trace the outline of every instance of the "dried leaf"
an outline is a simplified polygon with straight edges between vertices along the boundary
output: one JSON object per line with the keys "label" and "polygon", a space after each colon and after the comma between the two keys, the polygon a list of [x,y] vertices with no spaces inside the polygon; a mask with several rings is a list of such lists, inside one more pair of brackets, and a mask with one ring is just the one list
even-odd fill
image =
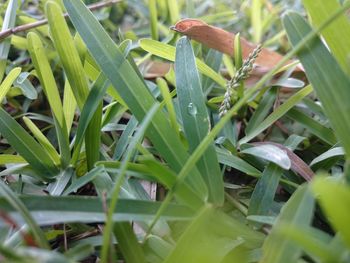
{"label": "dried leaf", "polygon": [[[194,19],[185,19],[176,23],[171,29],[187,36],[194,40],[228,55],[233,56],[234,52],[234,42],[235,34],[224,30],[217,27],[211,26],[200,20]],[[254,70],[261,75],[265,73],[275,66],[281,59],[282,55],[265,48],[261,52],[259,56],[256,61],[256,65],[259,67]],[[245,39],[241,37],[242,54],[244,59],[246,59],[250,53],[254,50],[256,46]],[[299,67],[297,71],[301,70]]]}

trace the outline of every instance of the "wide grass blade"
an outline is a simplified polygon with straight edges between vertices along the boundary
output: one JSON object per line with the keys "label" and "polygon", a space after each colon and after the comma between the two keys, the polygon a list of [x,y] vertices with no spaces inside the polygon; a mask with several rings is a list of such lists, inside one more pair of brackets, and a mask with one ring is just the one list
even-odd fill
{"label": "wide grass blade", "polygon": [[[350,73],[349,57],[350,51],[350,23],[348,18],[346,14],[342,14],[342,15],[326,28],[321,33],[333,55],[340,65],[345,72]],[[311,22],[313,26],[318,27],[332,13],[341,7],[339,1],[335,0],[329,0],[325,1],[319,0],[303,0],[303,3],[310,17]]]}
{"label": "wide grass blade", "polygon": [[[302,51],[298,55],[308,78],[322,103],[324,110],[329,120],[342,144],[348,158],[350,157],[350,138],[349,134],[350,128],[350,120],[348,114],[350,111],[350,106],[349,102],[350,98],[350,79],[342,70],[338,63],[330,53],[327,48],[317,36],[312,42],[307,43]],[[313,30],[304,19],[296,13],[291,12],[284,15],[283,23],[289,38],[293,46],[297,45],[304,37]]]}
{"label": "wide grass blade", "polygon": [[350,219],[350,215],[347,211],[350,204],[350,189],[348,186],[335,181],[330,178],[317,178],[312,183],[311,188],[316,198],[318,199],[323,210],[329,219],[331,224],[338,232],[350,249],[350,229],[348,223]]}
{"label": "wide grass blade", "polygon": [[[100,197],[73,196],[59,197],[45,196],[45,199],[41,196],[21,196],[20,199],[25,206],[31,213],[37,224],[43,225],[57,224],[75,222],[87,223],[100,222],[104,222],[105,218],[105,212],[103,209],[103,204]],[[160,202],[126,199],[120,199],[115,209],[117,212],[113,214],[113,221],[146,221],[151,220],[161,204]],[[173,221],[178,220],[189,220],[194,216],[194,212],[186,206],[175,204],[170,204],[162,215],[162,218]],[[3,212],[10,212],[13,217],[19,224],[24,223],[23,219],[18,214],[14,213],[15,209],[11,206],[7,198],[2,196],[0,199],[0,207]],[[0,220],[0,227],[5,224]],[[108,206],[109,201],[106,202]]]}
{"label": "wide grass blade", "polygon": [[[92,55],[101,68],[128,106],[138,120],[142,120],[155,102],[155,100],[144,83],[124,56],[93,15],[81,1],[70,1],[66,0],[64,2],[68,12],[74,25],[80,34]],[[171,127],[164,113],[159,111],[154,117],[146,134],[160,153],[175,171],[179,171],[189,157],[177,136],[175,131]],[[191,175],[188,179],[193,187],[205,198],[207,195],[207,189],[197,169],[192,169]]]}
{"label": "wide grass blade", "polygon": [[[251,230],[249,227],[235,219],[210,206],[207,206],[201,210],[197,217],[190,223],[179,239],[175,247],[167,258],[163,263],[176,263],[180,262],[185,263],[199,262],[204,263],[221,262],[231,251],[240,246],[241,246],[247,251],[260,247],[263,240],[264,235],[256,231]],[[247,262],[241,258],[232,257],[230,262]]]}
{"label": "wide grass blade", "polygon": [[[274,227],[277,229],[281,225],[289,224],[298,227],[306,227],[310,225],[313,215],[314,203],[314,199],[307,185],[302,185],[298,189],[283,207]],[[263,257],[261,261],[263,263],[288,263],[297,262],[303,250],[292,241],[285,238],[281,239],[280,235],[272,228],[272,232],[266,240],[263,247]]]}
{"label": "wide grass blade", "polygon": [[5,110],[0,108],[0,122],[2,123],[0,126],[0,132],[7,140],[11,145],[31,166],[35,170],[38,177],[43,179],[47,179],[51,178],[57,174],[58,170],[54,163],[40,144],[35,141]]}
{"label": "wide grass blade", "polygon": [[[29,211],[22,202],[12,191],[1,179],[0,182],[0,188],[1,198],[6,201],[9,205],[19,212],[20,214],[28,225],[31,231],[35,241],[38,246],[44,248],[49,248],[49,246],[44,234],[42,231],[33,219]],[[3,212],[4,212],[2,208],[1,210]]]}
{"label": "wide grass blade", "polygon": [[[205,98],[203,94],[198,72],[196,66],[195,59],[191,44],[187,37],[182,37],[177,44],[175,65],[176,83],[176,87],[181,116],[182,117],[183,127],[189,146],[190,152],[194,151],[198,145],[208,133],[211,126],[207,108],[205,102]],[[200,172],[207,185],[209,192],[209,200],[215,204],[221,205],[224,200],[224,193],[223,180],[220,169],[215,150],[214,145],[210,145],[203,154],[197,165]]]}

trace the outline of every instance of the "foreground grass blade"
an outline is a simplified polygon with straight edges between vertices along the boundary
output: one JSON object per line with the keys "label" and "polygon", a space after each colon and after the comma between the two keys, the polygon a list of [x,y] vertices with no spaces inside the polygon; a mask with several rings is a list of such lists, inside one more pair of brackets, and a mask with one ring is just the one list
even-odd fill
{"label": "foreground grass blade", "polygon": [[[348,60],[350,52],[350,23],[348,18],[346,14],[343,14],[336,20],[330,25],[322,31],[322,35],[324,38],[333,55],[339,63],[343,70],[349,74],[350,70],[349,60]],[[332,13],[340,7],[340,3],[336,0],[329,0],[325,1],[319,0],[303,0],[303,3],[309,14],[311,19],[310,19],[313,26],[318,26]]]}
{"label": "foreground grass blade", "polygon": [[318,178],[313,181],[311,187],[314,194],[317,199],[318,199],[323,210],[328,217],[331,223],[335,230],[339,231],[339,233],[350,249],[350,231],[349,224],[350,216],[348,212],[347,213],[350,202],[350,189],[348,186],[344,185],[339,182],[334,181],[329,178]]}
{"label": "foreground grass blade", "polygon": [[[195,59],[191,44],[187,37],[183,37],[177,42],[175,68],[176,80],[176,87],[181,116],[183,124],[183,128],[188,141],[190,153],[194,150],[210,130],[210,121],[198,73],[195,62]],[[211,145],[203,154],[197,165],[200,172],[207,185],[209,192],[209,200],[215,204],[220,205],[224,202],[224,193],[223,180],[215,150],[214,145]]]}
{"label": "foreground grass blade", "polygon": [[[20,199],[25,206],[31,213],[37,224],[42,225],[57,224],[75,222],[87,223],[100,222],[104,222],[105,218],[105,213],[103,209],[103,204],[100,198],[96,197],[78,196],[57,197],[47,196],[44,198],[41,196],[21,196]],[[119,212],[113,214],[113,221],[146,221],[152,219],[154,215],[162,203],[160,202],[125,199],[120,199],[115,210]],[[175,204],[171,204],[162,215],[165,220],[189,220],[194,216],[194,212],[186,206]],[[19,215],[13,212],[16,211],[10,204],[6,197],[0,195],[0,207],[3,212],[11,212],[11,216],[19,223],[25,223]],[[0,221],[0,226],[4,226],[3,221]]]}
{"label": "foreground grass blade", "polygon": [[[84,41],[92,55],[101,68],[128,106],[138,120],[142,120],[155,102],[155,100],[149,92],[143,80],[140,79],[135,71],[112,40],[107,34],[90,11],[86,7],[81,1],[71,1],[65,0],[64,2],[68,12],[74,25]],[[159,111],[155,116],[151,123],[146,135],[150,138],[155,147],[175,171],[179,171],[189,157],[176,133],[171,127],[164,113]],[[207,191],[206,186],[196,168],[191,170],[191,175],[188,179],[199,194],[204,198],[207,196]]]}
{"label": "foreground grass blade", "polygon": [[146,260],[142,249],[140,245],[139,245],[133,230],[132,225],[128,222],[118,222],[114,224],[113,230],[115,234],[117,237],[118,242],[118,246],[120,250],[124,257],[125,262],[130,263],[142,263],[146,262]]}
{"label": "foreground grass blade", "polygon": [[[42,231],[35,222],[31,216],[28,209],[27,209],[21,201],[12,191],[1,179],[0,182],[0,192],[2,197],[6,199],[9,204],[19,212],[25,221],[28,225],[32,233],[34,238],[37,245],[43,248],[49,248],[49,246],[44,234]],[[3,211],[2,208],[1,211]]]}
{"label": "foreground grass blade", "polygon": [[0,122],[2,123],[0,126],[0,132],[7,140],[11,145],[31,166],[35,170],[38,177],[43,179],[47,179],[51,178],[57,174],[58,170],[54,163],[43,148],[4,110],[0,107]]}
{"label": "foreground grass blade", "polygon": [[[310,225],[313,215],[314,199],[307,185],[302,185],[298,189],[283,207],[275,225],[276,229],[280,225],[289,224],[295,226],[306,227]],[[290,263],[297,262],[301,254],[302,249],[291,241],[287,239],[281,239],[278,233],[275,233],[273,228],[272,232],[266,240],[263,247],[263,256],[262,263]]]}
{"label": "foreground grass blade", "polygon": [[[317,36],[312,43],[307,43],[302,51],[298,55],[305,69],[307,77],[313,86],[318,96],[322,103],[325,112],[329,120],[342,144],[348,158],[350,158],[350,138],[349,134],[350,128],[350,119],[348,115],[350,111],[350,88],[350,79],[342,70],[338,63],[329,52],[327,48]],[[289,38],[293,46],[297,45],[312,29],[304,19],[298,14],[290,12],[285,15],[283,22]]]}
{"label": "foreground grass blade", "polygon": [[[174,249],[163,263],[187,263],[198,262],[205,263],[220,262],[234,249],[239,246],[241,246],[247,251],[260,247],[264,237],[264,235],[256,231],[252,230],[244,224],[210,206],[207,206],[202,209],[198,215],[189,225],[179,239]],[[247,262],[240,257],[232,257],[230,262]]]}

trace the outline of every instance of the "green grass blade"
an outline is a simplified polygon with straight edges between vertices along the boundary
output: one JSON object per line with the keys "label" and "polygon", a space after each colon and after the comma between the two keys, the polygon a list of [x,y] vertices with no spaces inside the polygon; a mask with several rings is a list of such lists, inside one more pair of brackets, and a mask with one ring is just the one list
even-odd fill
{"label": "green grass blade", "polygon": [[149,0],[148,3],[149,10],[150,16],[150,26],[152,39],[157,40],[159,39],[158,28],[157,29],[158,20],[157,3],[157,1],[155,0]]}
{"label": "green grass blade", "polygon": [[[189,149],[191,153],[198,145],[210,130],[210,121],[200,81],[191,44],[187,37],[183,37],[178,40],[176,51],[175,69],[176,79],[176,87],[178,100],[183,124],[183,128],[189,144]],[[203,154],[197,165],[200,172],[207,185],[209,192],[209,200],[215,204],[221,205],[224,200],[223,180],[215,151],[214,145],[210,145]]]}
{"label": "green grass blade", "polygon": [[[7,7],[4,19],[2,25],[2,31],[12,28],[15,26],[16,18],[16,13],[18,6],[18,1],[16,0],[10,0]],[[7,61],[8,56],[11,44],[11,38],[5,38],[7,39],[1,41],[0,44],[0,81],[2,80],[6,69]]]}
{"label": "green grass blade", "polygon": [[[297,189],[297,190],[283,207],[274,227],[277,229],[280,225],[285,224],[296,226],[305,227],[309,226],[313,217],[314,199],[307,185],[303,185]],[[285,238],[281,238],[277,232],[273,228],[271,233],[264,243],[263,250],[263,257],[261,261],[263,263],[288,263],[297,262],[303,250],[298,246],[294,244],[294,242]]]}
{"label": "green grass blade", "polygon": [[295,108],[293,108],[287,112],[286,115],[289,118],[295,121],[299,124],[303,126],[311,133],[318,137],[325,142],[331,145],[337,144],[337,140],[332,129],[326,127],[301,111]]}
{"label": "green grass blade", "polygon": [[[101,198],[97,197],[79,196],[71,196],[59,197],[47,196],[44,198],[41,196],[21,196],[20,200],[31,213],[38,225],[44,225],[77,222],[85,223],[104,222],[106,216]],[[129,199],[120,199],[115,209],[117,212],[113,214],[113,220],[121,222],[124,221],[146,221],[151,220],[161,204],[161,202]],[[186,206],[177,204],[170,204],[162,216],[166,220],[189,220],[194,216],[194,212]],[[11,212],[14,218],[19,223],[23,223],[23,219],[14,213],[16,210],[11,205],[6,196],[0,196],[0,207],[3,212]],[[0,226],[4,226],[3,221],[0,221]],[[109,204],[109,199],[106,203]]]}
{"label": "green grass blade", "polygon": [[[112,83],[137,119],[141,121],[156,101],[149,92],[143,80],[140,79],[137,74],[118,48],[92,14],[81,1],[64,1],[65,5],[73,23],[93,56],[107,77]],[[175,131],[172,130],[165,114],[160,111],[155,116],[146,134],[160,153],[175,171],[179,171],[189,157],[177,136]],[[193,187],[204,197],[207,195],[207,189],[197,170],[193,168],[191,175],[188,179]]]}
{"label": "green grass blade", "polygon": [[[326,42],[333,55],[339,63],[343,70],[349,74],[350,72],[349,58],[350,50],[350,23],[348,18],[346,14],[343,14],[337,19],[328,27],[322,31],[322,35]],[[319,0],[303,0],[303,3],[310,17],[311,22],[313,26],[318,26],[328,17],[342,5],[336,0],[329,0],[325,1]]]}
{"label": "green grass blade", "polygon": [[350,219],[350,214],[346,212],[350,204],[350,190],[348,186],[344,185],[339,182],[336,182],[330,178],[318,178],[313,181],[311,187],[315,197],[319,200],[321,207],[329,219],[329,220],[332,225],[339,233],[349,248],[350,246],[350,229],[348,224]]}
{"label": "green grass blade", "polygon": [[[342,70],[339,65],[319,38],[315,38],[311,43],[307,43],[304,48],[298,55],[305,69],[307,77],[313,86],[318,96],[322,103],[325,113],[329,118],[330,122],[342,144],[346,153],[347,157],[350,157],[350,138],[349,134],[350,126],[350,121],[348,114],[350,111],[350,106],[349,102],[350,98],[350,92],[349,88],[350,84],[350,79]],[[291,12],[285,15],[283,22],[290,40],[293,45],[297,45],[312,29],[300,15]]]}
{"label": "green grass blade", "polygon": [[247,125],[245,131],[246,134],[251,134],[263,121],[268,114],[274,103],[276,99],[277,90],[276,88],[272,88],[265,93],[264,96],[260,102],[258,107],[254,112]]}
{"label": "green grass blade", "polygon": [[156,82],[160,90],[166,106],[169,116],[170,122],[172,126],[172,128],[176,131],[178,136],[180,137],[180,129],[176,119],[176,114],[174,106],[172,101],[172,97],[169,90],[169,87],[166,81],[162,78],[157,78]]}
{"label": "green grass blade", "polygon": [[[168,60],[171,61],[175,61],[175,53],[176,49],[172,46],[164,43],[149,39],[141,39],[139,42],[141,48],[142,48],[146,51],[152,54]],[[200,59],[196,58],[196,63],[199,71],[206,76],[212,79],[222,87],[225,88],[226,86],[226,81],[223,77],[208,66],[202,61]]]}
{"label": "green grass blade", "polygon": [[10,89],[13,83],[19,75],[21,72],[21,68],[17,67],[17,68],[12,69],[1,84],[0,87],[0,102],[1,104],[4,98],[5,98],[7,93]]}
{"label": "green grass blade", "polygon": [[268,215],[271,207],[274,201],[274,197],[279,183],[280,177],[282,176],[283,170],[277,164],[269,163],[262,174],[262,176],[259,180],[255,187],[249,203],[248,215]]}
{"label": "green grass blade", "polygon": [[284,115],[294,106],[299,102],[305,97],[312,92],[312,88],[310,85],[302,89],[292,96],[287,100],[272,113],[252,131],[249,133],[239,141],[239,144],[242,144],[248,142],[255,137],[272,125],[273,123],[279,119]]}
{"label": "green grass blade", "polygon": [[167,0],[168,10],[170,17],[170,21],[173,25],[174,24],[180,19],[180,13],[179,8],[178,1],[171,0]]}
{"label": "green grass blade", "polygon": [[[180,262],[185,263],[199,262],[204,263],[221,262],[230,251],[241,244],[246,250],[260,247],[263,240],[264,235],[256,231],[251,230],[249,227],[235,219],[210,206],[207,206],[200,211],[198,215],[188,226],[178,240],[176,245],[164,262],[165,263],[176,263]],[[234,258],[229,262],[247,262],[241,258]]]}
{"label": "green grass blade", "polygon": [[88,95],[88,85],[86,77],[84,71],[78,52],[75,47],[73,38],[70,33],[69,29],[65,20],[61,9],[59,5],[52,1],[48,1],[45,6],[45,11],[48,20],[51,36],[53,40],[54,44],[66,73],[73,92],[78,105],[81,110]]}
{"label": "green grass blade", "polygon": [[23,117],[23,120],[24,122],[28,128],[32,133],[37,140],[41,145],[48,155],[56,165],[59,165],[60,163],[60,157],[56,150],[50,142],[44,135],[40,130],[29,118],[25,117]]}
{"label": "green grass blade", "polygon": [[27,163],[25,159],[22,157],[18,155],[12,155],[4,154],[0,154],[0,165],[10,164],[21,163]]}
{"label": "green grass blade", "polygon": [[39,144],[17,123],[7,112],[0,108],[0,122],[2,123],[0,126],[0,132],[7,140],[11,145],[31,166],[37,173],[37,177],[45,179],[51,178],[57,174],[58,170],[54,163],[40,144]]}
{"label": "green grass blade", "polygon": [[49,102],[50,107],[53,114],[55,123],[55,127],[58,139],[60,149],[62,164],[63,168],[68,165],[70,157],[69,142],[68,133],[61,100],[58,88],[52,71],[51,70],[50,64],[47,58],[44,47],[38,35],[32,32],[27,35],[28,45],[28,49],[37,72],[40,81],[43,87],[46,96]]}
{"label": "green grass blade", "polygon": [[63,103],[63,111],[64,117],[66,121],[67,133],[70,134],[70,132],[73,122],[75,116],[75,112],[77,107],[77,104],[73,94],[72,89],[69,83],[69,81],[66,81],[65,84],[64,88]]}
{"label": "green grass blade", "polygon": [[[48,249],[49,245],[46,239],[44,234],[37,224],[36,224],[29,211],[21,201],[11,190],[1,179],[0,182],[0,191],[1,195],[13,208],[19,212],[25,221],[28,225],[36,242],[39,247]],[[2,208],[1,211],[3,211]]]}
{"label": "green grass blade", "polygon": [[118,246],[120,250],[126,263],[141,263],[146,262],[145,256],[142,249],[139,245],[132,227],[130,223],[128,222],[118,222],[114,224],[113,231],[118,241]]}

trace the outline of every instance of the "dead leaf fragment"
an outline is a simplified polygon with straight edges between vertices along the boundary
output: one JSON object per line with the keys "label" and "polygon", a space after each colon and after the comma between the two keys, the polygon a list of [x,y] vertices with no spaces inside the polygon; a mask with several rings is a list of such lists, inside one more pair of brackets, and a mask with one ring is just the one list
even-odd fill
{"label": "dead leaf fragment", "polygon": [[[196,19],[185,19],[176,23],[171,29],[187,36],[194,40],[228,55],[233,57],[234,51],[234,42],[235,34],[224,30],[217,27],[211,26],[200,20]],[[265,73],[271,69],[282,59],[282,55],[278,54],[278,53],[265,48],[263,48],[256,61],[256,66],[261,67],[260,71]],[[254,50],[256,46],[245,39],[241,37],[242,54],[244,59],[248,57],[250,53]]]}

